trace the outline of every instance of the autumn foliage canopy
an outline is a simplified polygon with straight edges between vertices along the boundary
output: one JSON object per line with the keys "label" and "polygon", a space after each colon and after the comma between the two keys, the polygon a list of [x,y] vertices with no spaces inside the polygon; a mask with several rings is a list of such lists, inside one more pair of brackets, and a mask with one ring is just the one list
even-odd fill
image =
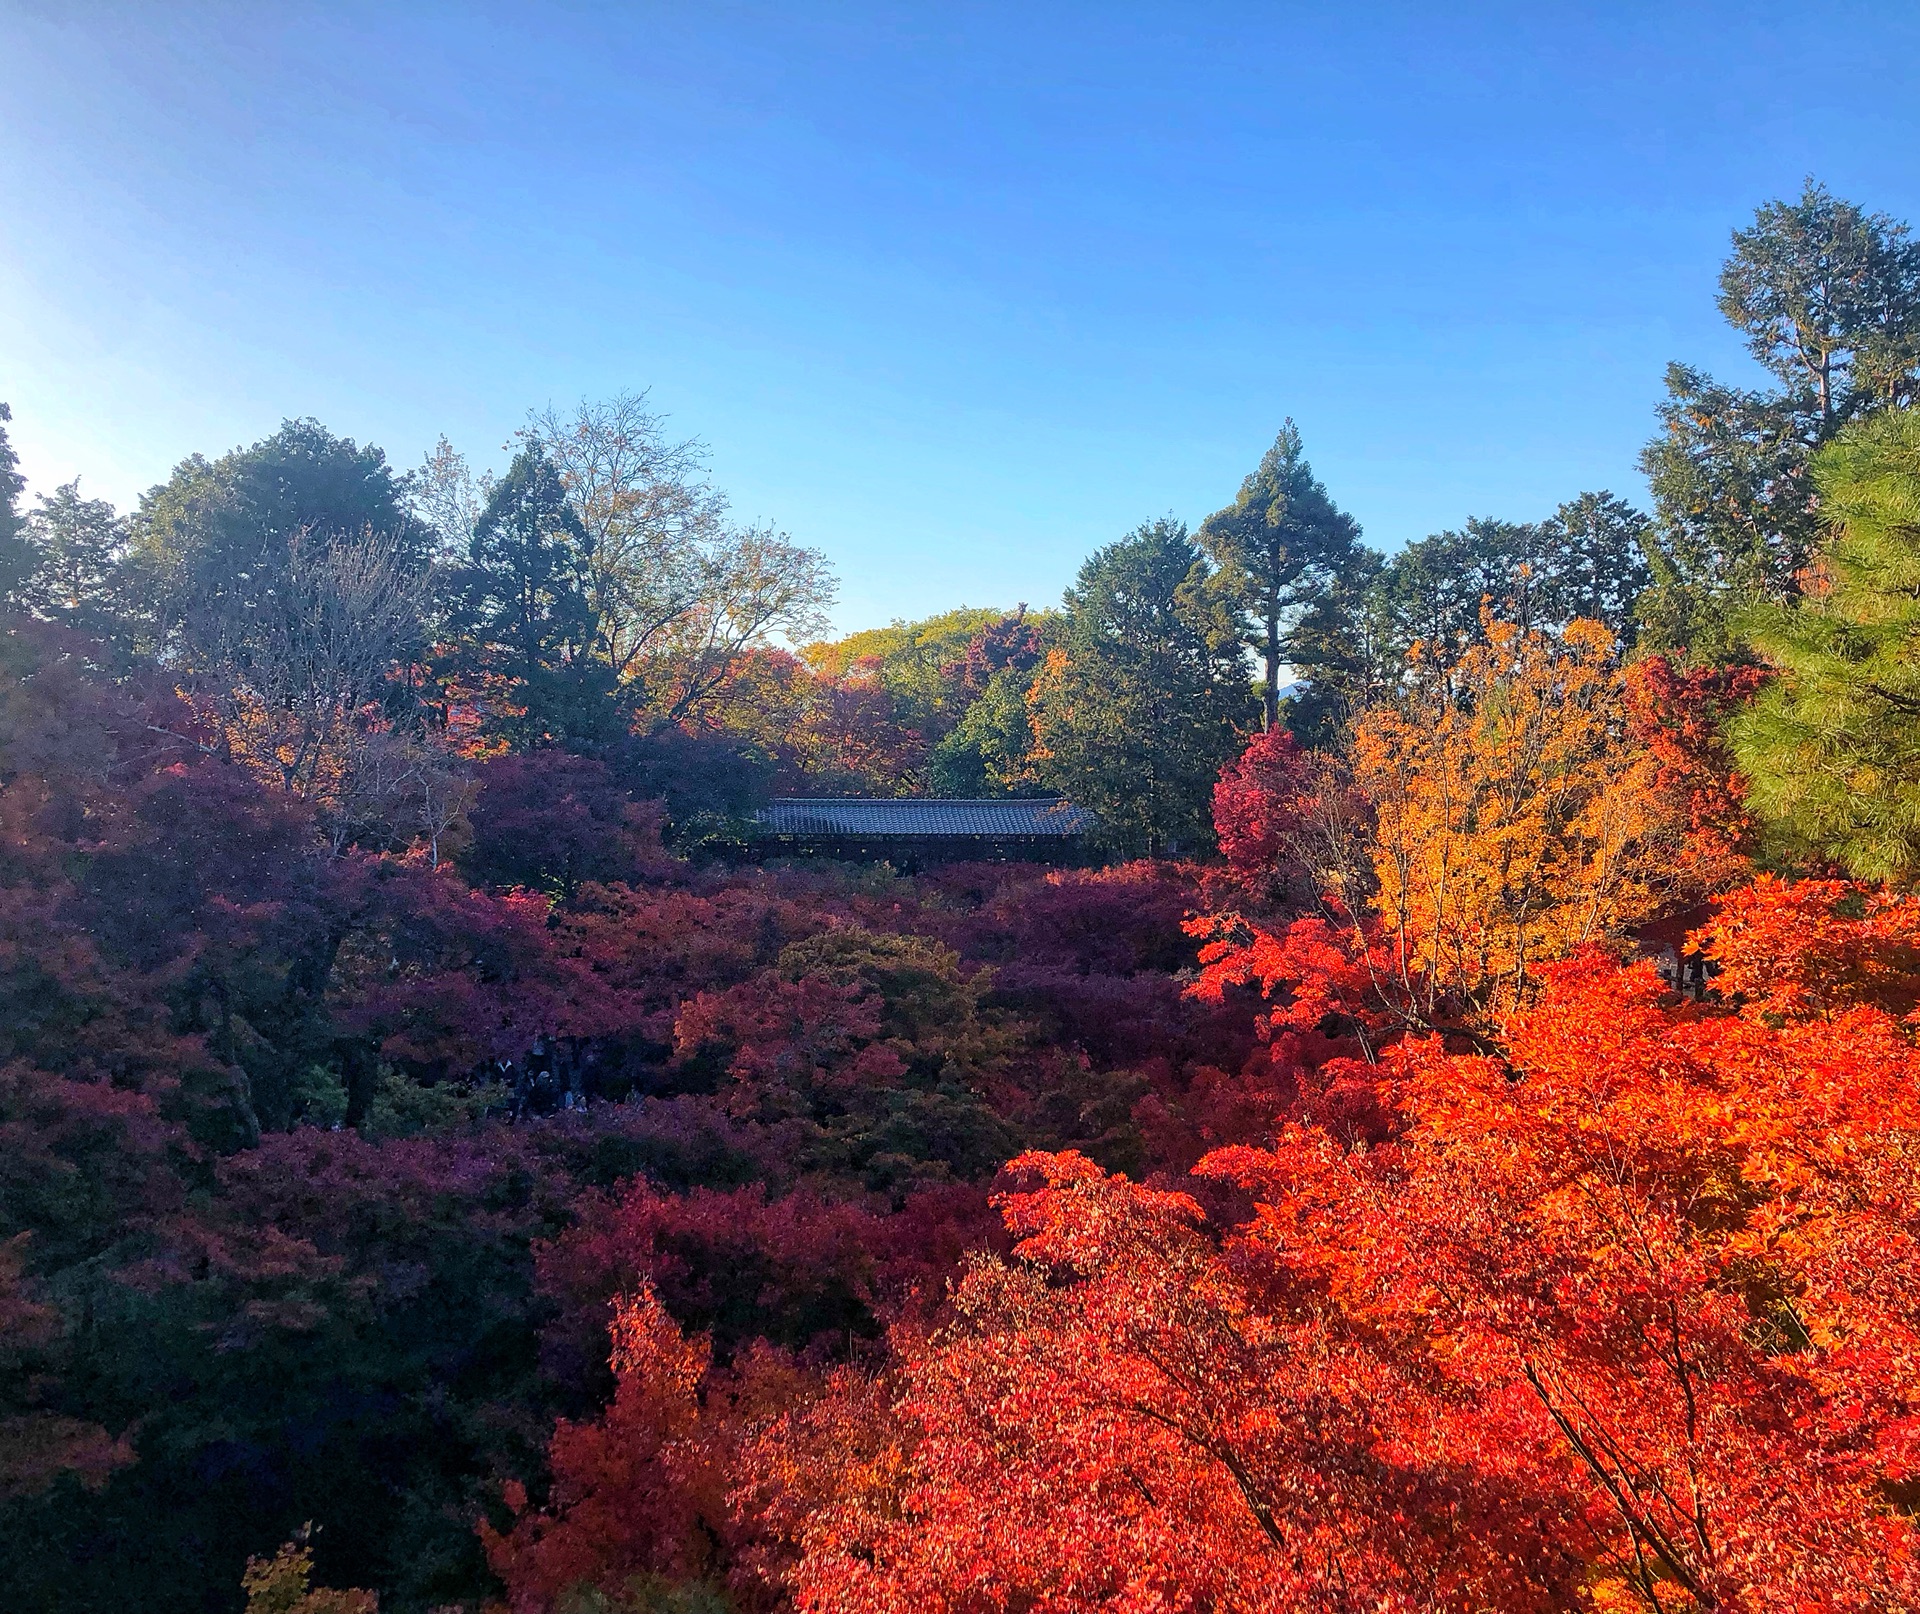
{"label": "autumn foliage canopy", "polygon": [[[755,1348],[717,1372],[706,1339],[686,1339],[644,1284],[613,1308],[615,1400],[601,1423],[556,1435],[554,1499],[489,1548],[523,1608],[548,1608],[570,1577],[615,1588],[638,1575],[721,1573],[745,1599],[854,1610],[1193,1607],[1887,1609],[1920,1597],[1916,1533],[1904,1505],[1916,1482],[1916,1142],[1920,1142],[1913,976],[1839,967],[1786,995],[1761,990],[1711,1010],[1674,999],[1649,968],[1591,954],[1546,968],[1539,998],[1509,1026],[1503,1056],[1449,1053],[1437,1038],[1403,1040],[1370,1069],[1382,1133],[1360,1149],[1307,1118],[1204,1157],[1186,1188],[1130,1182],[1075,1152],[1020,1156],[995,1199],[1015,1246],[1008,1257],[973,1257],[934,1321],[902,1319],[884,1362],[863,1373]],[[1743,984],[1809,975],[1804,942],[1920,941],[1920,905],[1909,899],[1848,919],[1843,889],[1765,886],[1725,905],[1703,939]]]}
{"label": "autumn foliage canopy", "polygon": [[[669,1321],[646,1270],[612,1302],[614,1400],[602,1421],[556,1435],[554,1491],[488,1545],[519,1610],[555,1608],[569,1581],[609,1593],[696,1574],[748,1606],[854,1611],[1092,1609],[1878,1610],[1920,1606],[1919,1490],[1920,1250],[1920,900],[1833,882],[1759,879],[1719,896],[1692,944],[1717,972],[1711,1001],[1685,996],[1620,947],[1632,919],[1711,894],[1726,847],[1720,808],[1739,788],[1633,723],[1648,697],[1611,668],[1599,637],[1493,634],[1440,691],[1362,723],[1351,772],[1318,769],[1287,743],[1260,739],[1221,785],[1222,842],[1249,915],[1215,914],[1193,992],[1201,1001],[1265,1000],[1249,1067],[1272,1077],[1265,1125],[1142,1182],[1076,1151],[1026,1152],[1005,1166],[992,1199],[1011,1246],[967,1258],[939,1304],[898,1291],[886,1339],[842,1362],[761,1340],[716,1365],[710,1342]],[[1342,885],[1311,861],[1342,834],[1369,855]],[[1317,912],[1287,916],[1287,903],[1319,873]],[[1279,881],[1249,882],[1261,860],[1304,864]]]}
{"label": "autumn foliage canopy", "polygon": [[[1887,593],[1920,551],[1910,431],[1861,437],[1820,473],[1858,530],[1765,616],[1769,660],[1651,652],[1599,564],[1646,537],[1620,502],[1593,495],[1546,524],[1435,535],[1370,582],[1346,517],[1288,504],[1312,483],[1295,433],[1242,495],[1232,532],[1153,522],[1089,561],[1061,613],[964,611],[792,650],[766,634],[817,616],[819,559],[683,493],[708,592],[682,597],[596,482],[586,416],[492,487],[439,616],[407,605],[402,550],[281,521],[262,606],[247,549],[300,465],[346,466],[423,556],[384,460],[307,423],[153,494],[145,536],[192,607],[148,645],[91,638],[80,610],[15,612],[0,643],[0,1605],[26,1610],[414,1614],[1920,1614],[1920,899],[1910,882],[1910,730],[1891,718],[1912,615]],[[1076,867],[1010,861],[832,862],[757,840],[749,804],[795,781],[823,792],[1084,790],[1110,835]],[[1846,756],[1848,790],[1753,771]],[[1264,650],[1269,699],[1252,701],[1247,645]],[[241,480],[197,504],[200,474]]]}

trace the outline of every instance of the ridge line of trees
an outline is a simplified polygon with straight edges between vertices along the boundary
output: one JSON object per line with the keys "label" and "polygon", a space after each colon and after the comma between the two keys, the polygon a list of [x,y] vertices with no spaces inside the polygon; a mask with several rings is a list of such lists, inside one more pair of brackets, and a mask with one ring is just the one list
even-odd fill
{"label": "ridge line of trees", "polygon": [[170,668],[234,754],[329,803],[339,841],[404,843],[444,820],[460,772],[491,749],[585,755],[668,797],[680,840],[720,839],[769,789],[838,795],[1064,793],[1097,810],[1116,854],[1206,848],[1211,781],[1248,731],[1284,726],[1310,748],[1332,747],[1353,715],[1404,694],[1483,640],[1486,617],[1528,629],[1600,621],[1627,655],[1659,653],[1701,666],[1756,661],[1754,608],[1790,609],[1806,589],[1823,524],[1812,457],[1848,427],[1909,403],[1920,371],[1920,250],[1904,224],[1840,200],[1810,180],[1799,198],[1768,203],[1733,238],[1718,301],[1775,386],[1737,389],[1676,364],[1643,465],[1654,500],[1650,515],[1605,490],[1582,493],[1537,522],[1476,517],[1381,556],[1316,477],[1291,419],[1230,502],[1189,532],[1171,518],[1147,524],[1089,557],[1056,611],[960,611],[829,642],[818,640],[835,588],[825,557],[770,527],[734,523],[697,439],[675,439],[644,393],[531,414],[504,476],[478,482],[444,438],[416,472],[397,474],[381,453],[302,420],[216,461],[192,455],[126,519],[70,482],[21,515],[10,449],[0,588],[11,603],[97,638],[124,669],[144,659]]}

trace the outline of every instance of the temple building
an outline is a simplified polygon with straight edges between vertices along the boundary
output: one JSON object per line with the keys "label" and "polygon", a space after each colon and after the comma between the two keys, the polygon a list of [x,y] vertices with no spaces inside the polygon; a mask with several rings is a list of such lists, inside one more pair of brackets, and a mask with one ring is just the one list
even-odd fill
{"label": "temple building", "polygon": [[1061,798],[936,799],[932,798],[776,798],[757,814],[761,855],[813,855],[847,860],[886,861],[905,870],[940,862],[1021,860],[1077,864],[1088,860],[1087,839],[1097,823],[1094,814]]}

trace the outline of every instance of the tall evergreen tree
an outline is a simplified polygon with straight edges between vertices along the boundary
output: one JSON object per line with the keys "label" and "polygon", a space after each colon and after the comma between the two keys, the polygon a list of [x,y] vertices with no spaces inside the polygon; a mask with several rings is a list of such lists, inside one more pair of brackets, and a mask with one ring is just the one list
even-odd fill
{"label": "tall evergreen tree", "polygon": [[1264,666],[1263,722],[1271,730],[1279,721],[1281,677],[1298,626],[1360,564],[1359,524],[1335,506],[1304,456],[1301,434],[1289,418],[1254,473],[1245,479],[1233,504],[1207,518],[1198,532],[1199,543],[1217,567],[1217,586],[1242,621],[1246,640]]}
{"label": "tall evergreen tree", "polygon": [[477,521],[453,616],[457,661],[493,685],[496,730],[520,747],[557,743],[587,744],[617,738],[627,727],[612,672],[593,654],[596,622],[589,596],[591,546],[553,463],[538,446],[517,453],[506,475],[493,488]]}
{"label": "tall evergreen tree", "polygon": [[1584,493],[1562,504],[1545,525],[1548,576],[1557,626],[1580,617],[1604,623],[1624,645],[1632,642],[1636,627],[1634,612],[1638,599],[1652,580],[1645,552],[1650,522],[1645,514],[1606,491]]}
{"label": "tall evergreen tree", "polygon": [[1796,847],[1837,862],[1859,878],[1920,884],[1920,413],[1901,408],[1848,428],[1811,462],[1823,513],[1835,523],[1834,538],[1817,563],[1815,585],[1795,604],[1760,602],[1739,619],[1751,647],[1780,674],[1730,726],[1735,753],[1749,784],[1749,803]]}
{"label": "tall evergreen tree", "polygon": [[1420,643],[1434,662],[1449,666],[1482,635],[1482,604],[1494,617],[1527,628],[1552,624],[1558,604],[1551,578],[1552,538],[1541,525],[1473,516],[1459,529],[1442,531],[1410,543],[1388,561],[1379,584],[1398,650]]}
{"label": "tall evergreen tree", "polygon": [[25,593],[37,563],[37,556],[24,531],[24,519],[18,508],[18,500],[26,481],[18,470],[18,456],[10,441],[6,426],[12,418],[9,405],[0,401],[0,605],[16,609],[25,603]]}
{"label": "tall evergreen tree", "polygon": [[1588,492],[1568,501],[1544,522],[1523,523],[1480,517],[1408,544],[1388,560],[1363,548],[1301,616],[1289,638],[1289,660],[1304,685],[1286,704],[1288,727],[1304,744],[1333,745],[1346,719],[1403,689],[1408,679],[1455,665],[1468,648],[1483,641],[1486,617],[1528,628],[1559,630],[1578,617],[1601,621],[1625,644],[1633,642],[1635,604],[1649,581],[1644,549],[1647,517],[1607,492]]}
{"label": "tall evergreen tree", "polygon": [[27,517],[26,530],[36,552],[37,570],[28,596],[34,609],[42,615],[99,637],[109,636],[117,625],[120,605],[120,554],[126,539],[126,527],[109,501],[82,498],[77,478],[38,498],[38,507]]}
{"label": "tall evergreen tree", "polygon": [[1751,599],[1789,600],[1820,535],[1821,519],[1807,465],[1813,452],[1849,422],[1911,398],[1920,379],[1920,249],[1904,224],[1836,198],[1810,179],[1798,201],[1773,201],[1758,209],[1752,229],[1737,232],[1720,280],[1719,307],[1779,385],[1767,390],[1727,386],[1686,365],[1670,365],[1659,433],[1640,458],[1655,499],[1656,526],[1650,551],[1654,580],[1640,613],[1650,643],[1708,659],[1734,652],[1728,621]]}
{"label": "tall evergreen tree", "polygon": [[1209,845],[1211,792],[1220,768],[1238,749],[1242,732],[1256,714],[1238,623],[1211,587],[1207,560],[1181,523],[1165,517],[1100,550],[1086,562],[1065,599],[1064,646],[1049,653],[1030,694],[1037,777],[1099,813],[1108,845],[1126,854],[1193,853]]}
{"label": "tall evergreen tree", "polygon": [[1289,637],[1289,663],[1298,681],[1281,703],[1283,721],[1296,740],[1311,749],[1336,749],[1348,720],[1381,700],[1400,680],[1404,647],[1382,582],[1387,562],[1379,553],[1363,546],[1354,565],[1305,612]]}
{"label": "tall evergreen tree", "polygon": [[1374,636],[1388,656],[1396,660],[1417,642],[1433,664],[1448,665],[1483,636],[1483,613],[1523,628],[1559,629],[1578,617],[1600,621],[1626,642],[1634,631],[1633,609],[1650,576],[1643,548],[1648,519],[1629,504],[1605,492],[1588,492],[1568,501],[1544,522],[1522,523],[1479,517],[1409,544],[1382,567],[1373,604],[1381,620]]}

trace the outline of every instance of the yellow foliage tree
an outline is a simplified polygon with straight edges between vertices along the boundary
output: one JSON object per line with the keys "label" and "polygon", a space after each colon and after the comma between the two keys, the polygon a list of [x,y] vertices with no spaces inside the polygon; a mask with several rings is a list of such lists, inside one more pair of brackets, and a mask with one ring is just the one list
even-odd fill
{"label": "yellow foliage tree", "polygon": [[280,1548],[272,1559],[249,1558],[241,1585],[247,1595],[246,1614],[377,1614],[378,1598],[373,1592],[357,1589],[311,1588],[313,1554],[306,1539],[311,1530],[310,1524]]}
{"label": "yellow foliage tree", "polygon": [[1489,620],[1484,640],[1443,674],[1420,680],[1406,700],[1363,713],[1354,732],[1353,783],[1370,810],[1372,833],[1358,843],[1371,868],[1350,871],[1373,888],[1368,905],[1381,926],[1370,954],[1391,959],[1397,998],[1419,1008],[1429,1024],[1498,1017],[1528,996],[1537,965],[1592,943],[1619,942],[1630,928],[1671,907],[1677,895],[1676,858],[1683,824],[1671,801],[1658,787],[1656,760],[1628,732],[1624,682],[1610,632],[1598,622],[1576,621],[1558,635]]}

